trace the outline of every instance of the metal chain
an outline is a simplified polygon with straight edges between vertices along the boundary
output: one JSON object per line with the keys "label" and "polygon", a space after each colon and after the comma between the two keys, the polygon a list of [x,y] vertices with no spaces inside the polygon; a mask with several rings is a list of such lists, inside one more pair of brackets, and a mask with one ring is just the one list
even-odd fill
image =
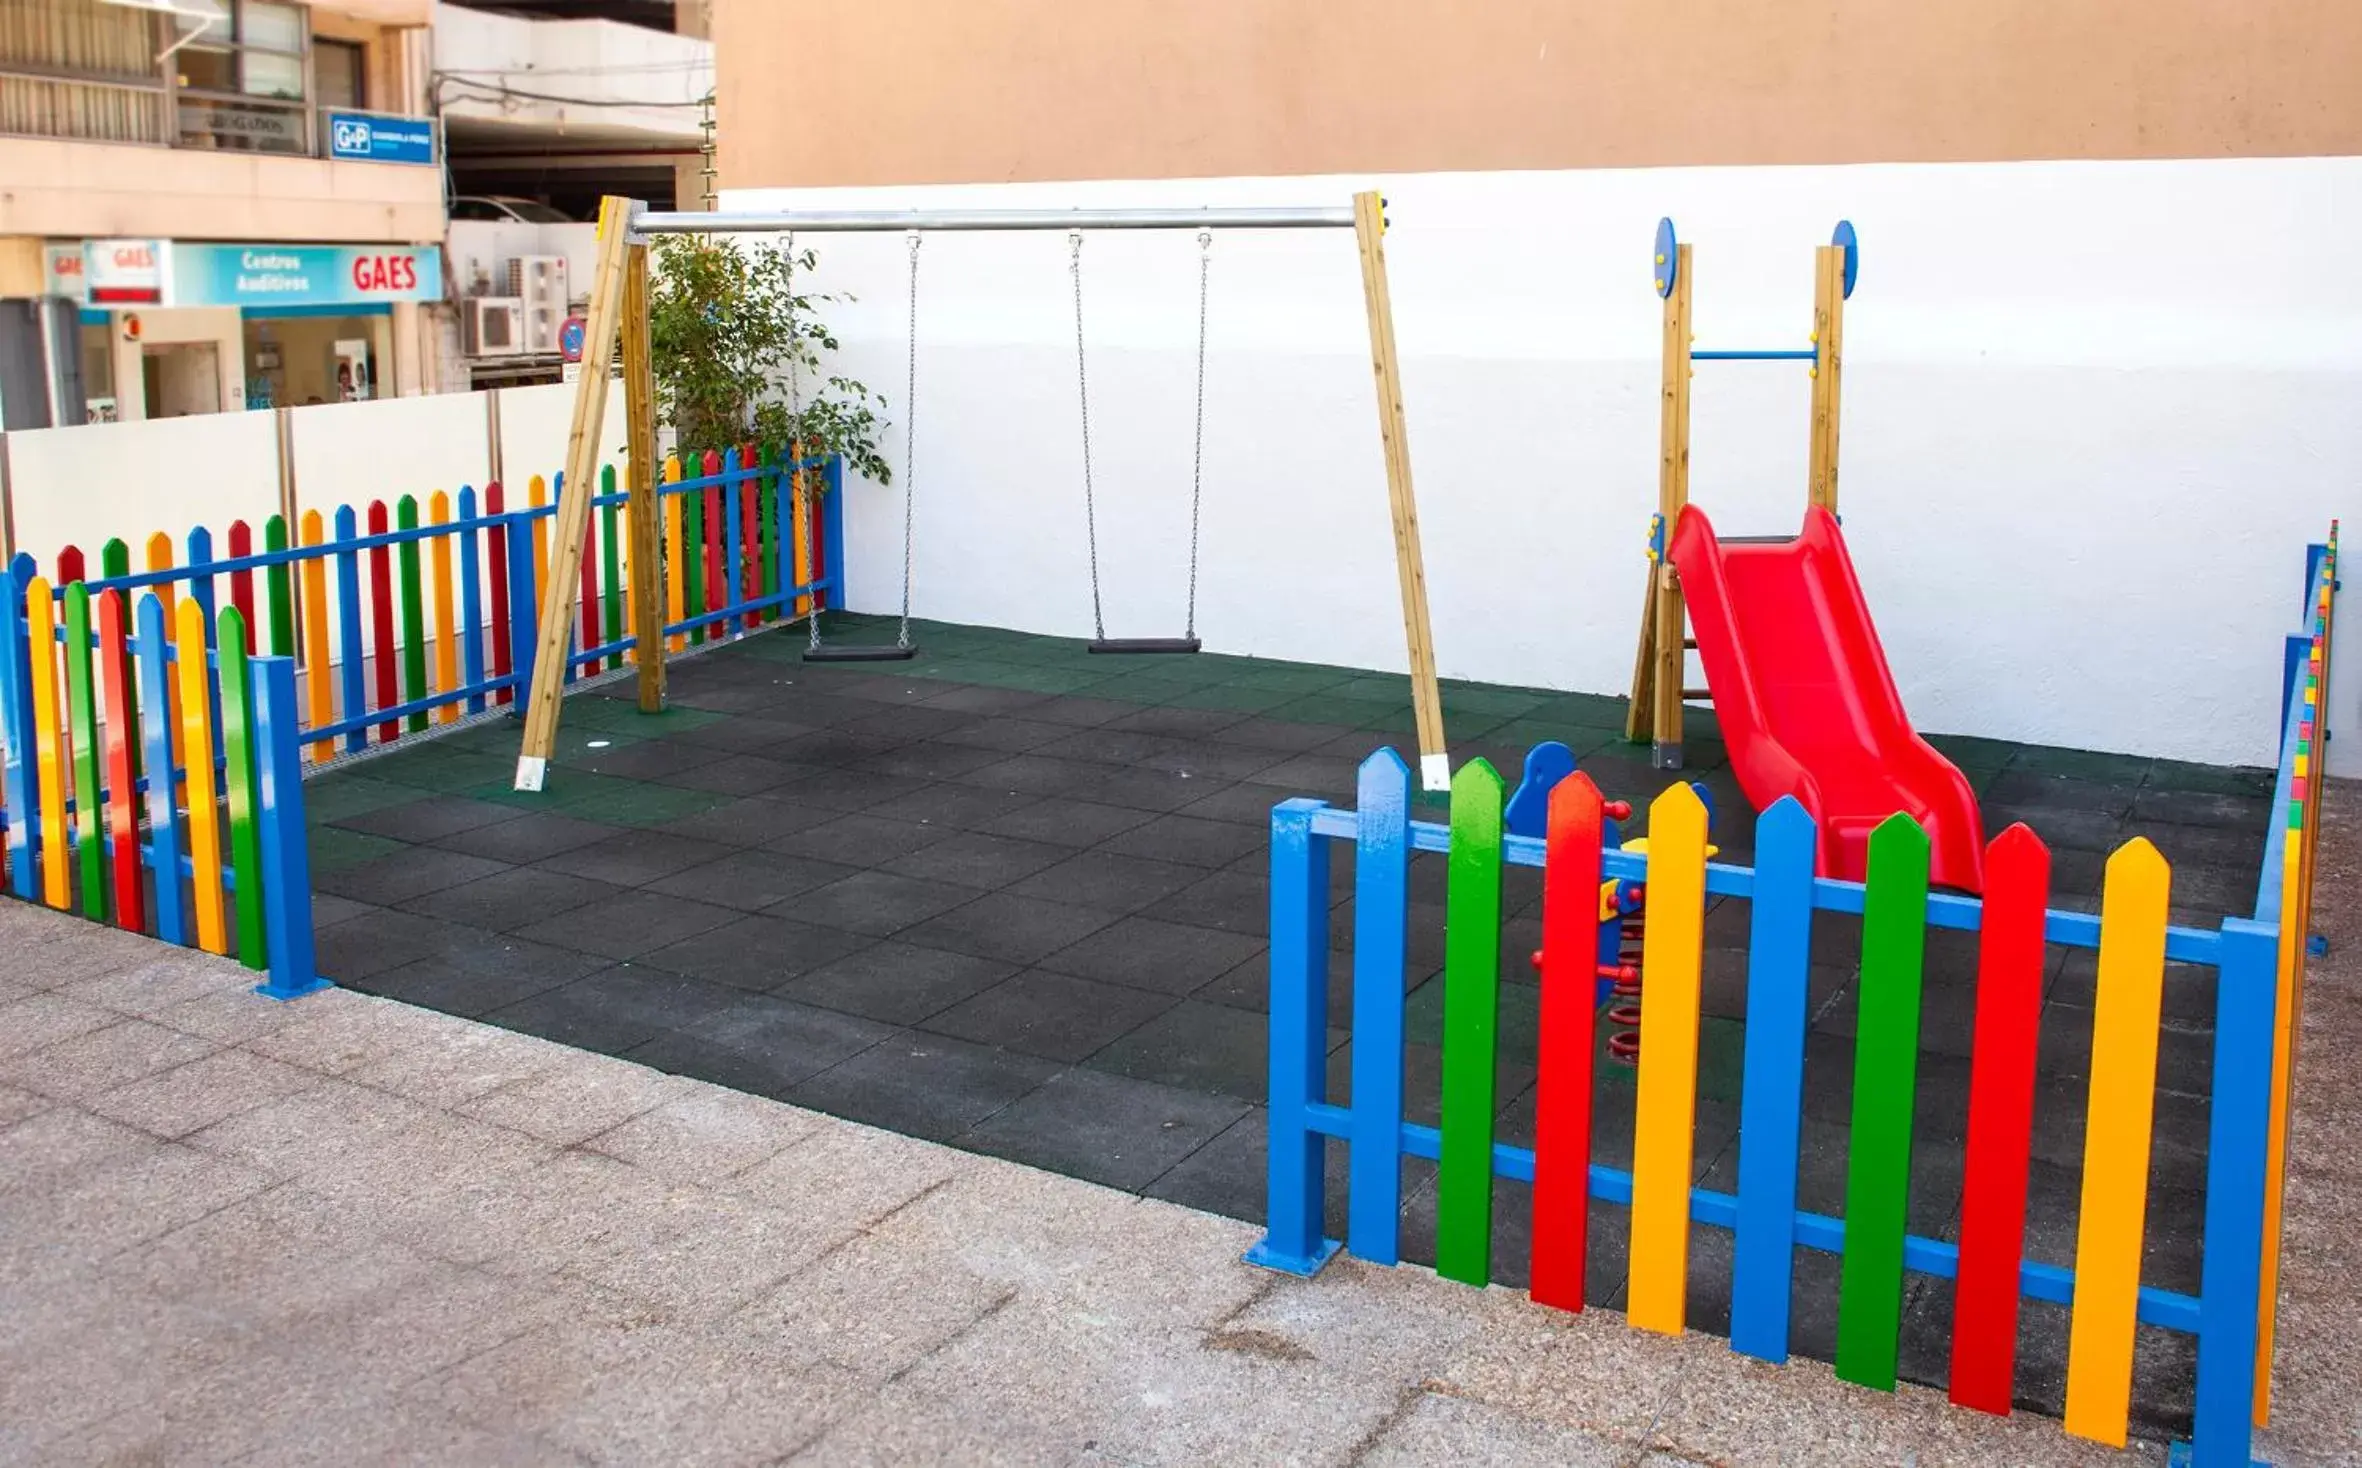
{"label": "metal chain", "polygon": [[[800,386],[800,360],[802,341],[796,334],[794,310],[795,237],[792,231],[786,235],[786,287],[788,298],[787,314],[791,340],[788,374],[791,402],[790,470],[791,501],[797,524],[805,524],[808,518],[806,482],[802,465],[803,449]],[[813,596],[807,616],[808,639],[807,652],[817,652],[821,646],[819,597]]]}
{"label": "metal chain", "polygon": [[1198,581],[1206,364],[1208,289],[1212,232],[1202,228],[1196,236],[1200,249],[1200,293],[1196,369],[1196,397],[1193,439],[1193,466],[1185,636],[1195,639],[1195,610]]}
{"label": "metal chain", "polygon": [[915,230],[908,232],[908,317],[909,327],[906,369],[905,418],[905,453],[903,470],[904,530],[901,615],[896,642],[898,648],[908,649],[911,645],[910,630],[913,556],[914,488],[912,469],[915,439],[915,379],[918,333],[917,309],[919,256],[922,236]]}
{"label": "metal chain", "polygon": [[1092,471],[1087,367],[1084,342],[1081,250],[1084,236],[1080,230],[1070,231],[1070,271],[1072,275],[1081,431],[1082,463],[1086,505],[1086,528],[1095,635],[1102,642],[1106,637],[1102,606],[1095,523],[1095,496]]}

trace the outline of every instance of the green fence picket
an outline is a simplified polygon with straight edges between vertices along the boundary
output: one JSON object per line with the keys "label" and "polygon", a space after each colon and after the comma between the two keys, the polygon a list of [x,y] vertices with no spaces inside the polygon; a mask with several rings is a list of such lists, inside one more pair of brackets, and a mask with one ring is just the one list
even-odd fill
{"label": "green fence picket", "polygon": [[1921,1002],[1930,852],[1928,835],[1915,821],[1899,812],[1877,827],[1869,841],[1840,1294],[1835,1374],[1854,1383],[1891,1391],[1896,1383]]}
{"label": "green fence picket", "polygon": [[93,662],[91,603],[86,584],[77,580],[66,588],[63,597],[68,714],[71,730],[75,808],[74,829],[83,914],[90,919],[103,922],[106,916],[106,870],[103,843],[101,748],[98,738],[96,685]]}
{"label": "green fence picket", "polygon": [[[295,611],[292,585],[293,565],[281,562],[267,567],[265,575],[270,654],[276,656],[295,656]],[[283,515],[273,514],[264,522],[264,545],[266,553],[285,552],[289,547],[288,525]]]}
{"label": "green fence picket", "polygon": [[[623,618],[621,544],[619,529],[619,507],[611,503],[602,506],[600,543],[604,581],[603,608],[603,641],[620,641],[628,634]],[[610,465],[602,468],[601,496],[613,496],[616,491],[616,477],[614,467]],[[619,655],[606,660],[610,666],[621,666]]]}
{"label": "green fence picket", "polygon": [[1481,757],[1463,766],[1452,781],[1447,907],[1436,1269],[1442,1276],[1482,1287],[1489,1278],[1495,1097],[1504,786],[1493,766]]}
{"label": "green fence picket", "polygon": [[254,744],[252,733],[253,705],[244,621],[233,606],[220,612],[217,659],[222,710],[221,749],[224,757],[239,960],[248,968],[260,972],[268,967]]}
{"label": "green fence picket", "polygon": [[[402,541],[397,548],[402,624],[403,702],[414,702],[427,697],[427,636],[425,626],[420,540]],[[405,494],[396,503],[396,530],[416,530],[419,525],[419,509],[415,495]],[[423,710],[409,715],[405,724],[410,732],[423,732],[428,726],[429,714]]]}

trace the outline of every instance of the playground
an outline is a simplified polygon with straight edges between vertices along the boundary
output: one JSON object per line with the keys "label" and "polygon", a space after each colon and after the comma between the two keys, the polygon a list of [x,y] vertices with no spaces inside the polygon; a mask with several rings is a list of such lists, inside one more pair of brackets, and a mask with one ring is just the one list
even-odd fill
{"label": "playground", "polygon": [[[0,646],[10,882],[17,896],[241,962],[281,1001],[336,986],[1263,1227],[1245,1263],[1311,1277],[1338,1255],[1523,1291],[1544,1311],[1616,1310],[1642,1332],[1708,1331],[1761,1362],[1821,1357],[1853,1388],[1941,1387],[1960,1409],[2049,1414],[2094,1444],[2186,1439],[2200,1468],[2242,1463],[2269,1411],[2294,1076],[2325,775],[2338,536],[2288,548],[2274,643],[2254,650],[2279,704],[2246,710],[2271,763],[2207,763],[1921,732],[1906,709],[1839,511],[1845,315],[1862,263],[1850,222],[1817,247],[1803,344],[1699,348],[1693,329],[1696,248],[1659,223],[1650,268],[1662,316],[1657,489],[1628,698],[1440,677],[1385,258],[1386,201],[1366,191],[1346,205],[1183,210],[660,213],[610,198],[564,471],[515,497],[493,485],[307,515],[147,541],[14,561]],[[1211,649],[1199,626],[1210,260],[1216,233],[1329,230],[1355,238],[1383,480],[1404,674]],[[934,232],[1067,235],[1089,637],[922,617],[921,254]],[[721,232],[904,236],[906,416],[893,494],[848,482],[843,459],[737,448],[662,460],[654,438],[646,270],[651,236]],[[1093,230],[1195,234],[1197,374],[1179,616],[1136,630],[1137,588],[1102,571],[1084,239]],[[1690,492],[1692,376],[1717,360],[1806,372],[1808,468],[1793,533],[1720,534]],[[597,439],[616,355],[630,435],[625,471],[601,470]],[[899,584],[852,594],[899,541]]]}

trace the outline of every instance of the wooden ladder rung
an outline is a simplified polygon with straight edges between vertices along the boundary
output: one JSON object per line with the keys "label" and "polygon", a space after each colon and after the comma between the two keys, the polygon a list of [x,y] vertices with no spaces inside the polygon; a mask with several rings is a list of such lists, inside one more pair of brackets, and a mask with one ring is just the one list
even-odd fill
{"label": "wooden ladder rung", "polygon": [[1685,637],[1683,641],[1683,647],[1686,649],[1694,649],[1698,647],[1697,639],[1693,637]]}
{"label": "wooden ladder rung", "polygon": [[1682,697],[1685,701],[1696,700],[1711,700],[1710,690],[1706,688],[1683,688]]}

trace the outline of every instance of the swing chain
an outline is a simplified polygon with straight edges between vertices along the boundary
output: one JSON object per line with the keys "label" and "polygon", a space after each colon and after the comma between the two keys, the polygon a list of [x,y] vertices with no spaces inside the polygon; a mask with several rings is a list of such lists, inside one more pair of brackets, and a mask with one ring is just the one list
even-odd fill
{"label": "swing chain", "polygon": [[1200,252],[1200,292],[1196,368],[1195,416],[1193,434],[1193,463],[1189,561],[1185,637],[1196,638],[1195,615],[1198,579],[1204,424],[1208,289],[1212,230],[1201,228],[1197,235]]}
{"label": "swing chain", "polygon": [[908,233],[908,312],[909,326],[906,369],[905,420],[905,445],[903,487],[905,505],[901,612],[896,641],[897,648],[911,648],[910,630],[914,516],[912,467],[915,439],[915,380],[917,345],[917,314],[919,259],[922,237],[919,231],[911,229]]}
{"label": "swing chain", "polygon": [[1086,529],[1095,637],[1103,642],[1106,637],[1101,596],[1095,522],[1095,494],[1092,474],[1087,366],[1084,341],[1082,259],[1083,233],[1078,229],[1069,231],[1070,257],[1074,307],[1083,475],[1086,503]]}

